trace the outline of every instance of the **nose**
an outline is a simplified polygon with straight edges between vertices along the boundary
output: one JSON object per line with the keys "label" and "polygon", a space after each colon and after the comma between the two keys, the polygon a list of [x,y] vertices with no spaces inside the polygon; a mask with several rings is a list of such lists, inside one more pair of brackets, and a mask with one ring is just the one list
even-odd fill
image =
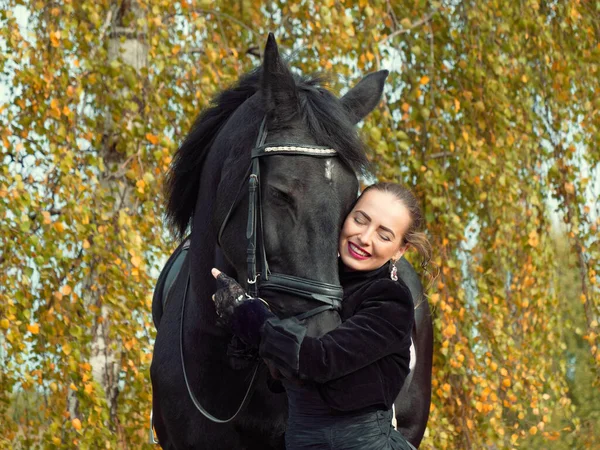
{"label": "nose", "polygon": [[369,227],[369,229],[365,230],[358,235],[358,239],[361,246],[363,247],[367,247],[370,243],[372,235],[372,231]]}

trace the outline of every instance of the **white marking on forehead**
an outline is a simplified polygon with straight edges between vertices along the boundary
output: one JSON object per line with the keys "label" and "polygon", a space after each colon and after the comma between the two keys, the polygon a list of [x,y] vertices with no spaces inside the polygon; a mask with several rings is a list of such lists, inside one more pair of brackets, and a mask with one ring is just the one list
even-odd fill
{"label": "white marking on forehead", "polygon": [[331,160],[327,160],[325,164],[325,178],[330,181],[332,181],[333,162]]}

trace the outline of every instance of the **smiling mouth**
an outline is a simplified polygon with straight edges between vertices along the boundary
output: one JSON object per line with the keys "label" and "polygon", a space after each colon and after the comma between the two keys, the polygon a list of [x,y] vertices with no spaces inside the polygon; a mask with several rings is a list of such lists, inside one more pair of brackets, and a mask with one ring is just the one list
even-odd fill
{"label": "smiling mouth", "polygon": [[365,250],[349,241],[348,244],[348,248],[349,252],[353,257],[357,259],[362,260],[369,258],[371,254],[365,251]]}

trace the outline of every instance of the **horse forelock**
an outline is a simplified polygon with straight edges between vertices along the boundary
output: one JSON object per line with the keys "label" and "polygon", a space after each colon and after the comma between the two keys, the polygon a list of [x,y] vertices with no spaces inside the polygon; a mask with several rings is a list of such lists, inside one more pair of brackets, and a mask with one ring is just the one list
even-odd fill
{"label": "horse forelock", "polygon": [[300,91],[300,110],[303,121],[319,145],[336,149],[341,160],[357,173],[361,173],[366,169],[368,164],[364,145],[360,138],[356,127],[349,118],[348,114],[337,97],[322,86],[326,79],[323,75],[301,78],[297,85]]}

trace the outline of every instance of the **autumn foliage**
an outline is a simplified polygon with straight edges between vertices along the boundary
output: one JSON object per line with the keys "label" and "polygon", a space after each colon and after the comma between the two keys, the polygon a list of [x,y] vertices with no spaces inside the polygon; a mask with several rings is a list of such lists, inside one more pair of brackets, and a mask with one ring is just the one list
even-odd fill
{"label": "autumn foliage", "polygon": [[[541,448],[598,448],[591,421],[600,419],[579,394],[600,389],[599,323],[600,219],[600,9],[593,0],[537,1],[467,0],[463,1],[387,0],[277,2],[189,0],[162,1],[67,0],[60,2],[3,0],[0,15],[0,448],[141,448],[147,444],[151,394],[149,372],[154,331],[150,315],[151,294],[158,271],[174,244],[163,221],[163,178],[173,154],[198,113],[214,95],[258,63],[267,32],[273,31],[296,71],[331,73],[330,88],[342,91],[368,71],[390,69],[384,103],[361,124],[375,173],[381,179],[402,181],[414,187],[425,210],[439,274],[428,291],[435,327],[435,343],[432,409],[424,449]],[[587,376],[572,375],[584,366]]]}

